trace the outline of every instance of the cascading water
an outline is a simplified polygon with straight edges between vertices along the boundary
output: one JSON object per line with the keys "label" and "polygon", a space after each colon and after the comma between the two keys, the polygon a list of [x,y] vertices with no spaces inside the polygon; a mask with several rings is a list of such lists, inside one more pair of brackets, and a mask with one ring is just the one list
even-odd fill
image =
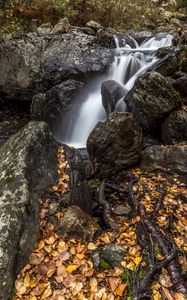
{"label": "cascading water", "polygon": [[[122,48],[119,45],[119,41],[117,37],[115,39],[116,43],[116,47],[114,61],[108,74],[95,82],[94,86],[94,90],[88,91],[89,93],[87,98],[80,107],[75,121],[71,128],[68,128],[67,133],[62,142],[76,148],[82,148],[86,146],[87,139],[90,133],[98,122],[106,119],[106,115],[102,105],[101,88],[102,81],[112,79],[123,85],[126,90],[130,90],[133,86],[138,76],[143,73],[157,63],[159,59],[155,55],[155,53],[158,48],[170,46],[172,43],[172,35],[168,34],[159,34],[144,42],[140,45],[132,38],[129,39],[134,43],[132,48],[124,39]],[[116,107],[116,111],[120,111],[124,110],[124,101],[122,106],[117,103]],[[58,139],[60,139],[58,134]]]}

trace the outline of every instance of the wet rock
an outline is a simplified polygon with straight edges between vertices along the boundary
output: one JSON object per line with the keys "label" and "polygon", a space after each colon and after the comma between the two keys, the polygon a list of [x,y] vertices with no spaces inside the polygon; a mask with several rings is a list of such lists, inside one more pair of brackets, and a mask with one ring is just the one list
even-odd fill
{"label": "wet rock", "polygon": [[124,47],[128,44],[131,48],[135,49],[136,47],[136,42],[131,35],[119,34],[117,34],[118,42],[119,47]]}
{"label": "wet rock", "polygon": [[77,206],[76,207],[75,205],[68,208],[63,217],[59,220],[59,224],[57,226],[57,233],[61,236],[65,238],[65,237],[72,238],[78,241],[82,241],[87,242],[92,241],[100,234],[101,230],[98,224],[86,213]]}
{"label": "wet rock", "polygon": [[175,90],[179,92],[182,97],[183,97],[187,96],[187,75],[183,73],[181,74],[183,75],[178,78],[174,80],[173,79],[172,85]]}
{"label": "wet rock", "polygon": [[[63,118],[63,114],[71,113],[71,115],[76,114],[77,110],[75,108],[74,99],[83,86],[82,82],[74,80],[66,80],[60,84],[53,87],[45,93],[40,93],[34,96],[32,101],[31,108],[31,116],[33,120],[39,120],[46,121],[52,129],[53,129],[58,121],[59,117]],[[67,123],[66,126],[67,128]]]}
{"label": "wet rock", "polygon": [[68,166],[66,169],[66,173],[69,177],[69,183],[68,181],[69,188],[69,192],[63,195],[62,202],[64,206],[77,205],[86,212],[91,213],[92,211],[93,197],[91,189],[87,181],[93,173],[93,168],[86,149],[77,149],[64,145],[65,160],[68,162]]}
{"label": "wet rock", "polygon": [[176,111],[172,112],[165,122],[162,126],[162,133],[163,141],[167,144],[176,144],[182,142],[187,141],[187,109],[185,106],[183,109]]}
{"label": "wet rock", "polygon": [[143,75],[139,77],[134,86],[132,90],[127,94],[126,99],[130,110],[137,121],[146,131],[153,132],[158,132],[159,127],[163,123],[164,119],[168,114],[181,105],[181,101],[176,91],[172,88],[170,84],[162,75],[157,72],[150,72]]}
{"label": "wet rock", "polygon": [[120,266],[123,259],[126,251],[125,250],[122,246],[115,244],[111,243],[113,244],[111,244],[101,247],[95,251],[93,255],[92,254],[94,265],[97,269],[100,265],[101,270],[102,268],[102,260],[109,265],[114,268]]}
{"label": "wet rock", "polygon": [[50,34],[58,34],[67,33],[69,31],[70,27],[70,26],[69,22],[67,18],[63,18],[58,21],[58,22],[51,31]]}
{"label": "wet rock", "polygon": [[110,64],[112,57],[111,51],[95,43],[95,36],[88,35],[78,32],[72,30],[71,32],[63,34],[43,36],[36,33],[30,33],[19,39],[2,42],[0,48],[0,88],[7,98],[15,99],[19,98],[21,100],[30,101],[34,94],[44,92],[54,85],[58,84],[67,79],[80,79],[81,81],[86,80],[89,74],[100,73],[106,71]]}
{"label": "wet rock", "polygon": [[[115,111],[116,105],[119,100],[127,94],[127,90],[120,84],[114,80],[107,80],[102,83],[101,89],[102,99],[102,103],[104,107],[105,111],[107,115],[107,117],[110,113]],[[126,106],[125,102],[123,100],[123,105],[121,105],[121,111],[125,111],[124,110]]]}
{"label": "wet rock", "polygon": [[96,174],[99,176],[104,178],[109,177],[117,173],[122,170],[127,168],[135,164],[140,159],[142,150],[142,133],[140,128],[137,124],[133,119],[131,114],[127,113],[111,113],[105,123],[100,122],[98,123],[88,138],[87,145],[87,149]]}
{"label": "wet rock", "polygon": [[64,145],[65,155],[65,159],[68,163],[68,167],[66,169],[66,173],[68,174],[69,178],[69,185],[70,189],[72,189],[76,186],[78,186],[83,182],[91,177],[93,173],[93,168],[88,154],[86,149],[75,149],[75,148]]}
{"label": "wet rock", "polygon": [[161,141],[156,137],[152,135],[145,133],[143,135],[143,147],[144,149],[148,147],[156,145],[160,145],[161,143]]}
{"label": "wet rock", "polygon": [[108,48],[116,48],[116,44],[115,42],[114,35],[108,32],[101,28],[101,30],[100,28],[97,32],[96,44],[97,43],[102,46]]}
{"label": "wet rock", "polygon": [[88,184],[87,181],[84,181],[77,185],[70,191],[69,200],[69,204],[72,205],[76,205],[78,206],[86,212],[90,214],[92,213],[93,199],[93,197],[91,189]]}
{"label": "wet rock", "polygon": [[1,147],[0,166],[0,257],[0,299],[4,300],[9,299],[13,288],[13,284],[17,274],[25,264],[30,254],[35,247],[39,237],[39,199],[47,188],[54,183],[57,177],[56,167],[57,163],[57,146],[52,136],[46,123],[42,122],[31,122],[26,126],[14,135]]}
{"label": "wet rock", "polygon": [[140,166],[144,169],[151,171],[157,169],[159,169],[164,170],[183,175],[187,175],[187,144],[175,144],[177,145],[165,146],[153,146],[145,149],[143,156],[143,158]]}
{"label": "wet rock", "polygon": [[130,35],[140,44],[145,41],[153,37],[154,36],[153,32],[145,30],[139,30],[141,31],[134,32],[130,32]]}
{"label": "wet rock", "polygon": [[170,47],[164,47],[157,50],[156,55],[159,58],[161,58],[160,62],[158,63],[154,69],[154,70],[158,72],[164,76],[172,76],[175,72],[179,70],[181,57],[181,49]]}
{"label": "wet rock", "polygon": [[181,60],[180,69],[182,72],[186,72],[187,74],[187,57],[185,57]]}

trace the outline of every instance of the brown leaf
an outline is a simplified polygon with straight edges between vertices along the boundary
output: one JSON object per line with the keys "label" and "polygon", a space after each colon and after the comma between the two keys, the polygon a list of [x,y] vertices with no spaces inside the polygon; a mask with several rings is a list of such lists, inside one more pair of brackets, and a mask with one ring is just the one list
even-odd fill
{"label": "brown leaf", "polygon": [[41,252],[37,253],[32,253],[29,258],[29,261],[31,265],[39,265],[44,259],[44,254]]}

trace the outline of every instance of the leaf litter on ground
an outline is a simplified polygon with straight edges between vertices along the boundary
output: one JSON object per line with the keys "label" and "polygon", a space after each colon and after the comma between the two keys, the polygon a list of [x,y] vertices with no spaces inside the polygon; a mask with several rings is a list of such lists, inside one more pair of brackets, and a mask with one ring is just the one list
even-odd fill
{"label": "leaf litter on ground", "polygon": [[[88,243],[78,242],[72,239],[64,239],[58,236],[55,230],[55,226],[46,220],[46,217],[50,211],[51,203],[49,198],[41,199],[40,221],[41,237],[37,247],[30,256],[28,262],[17,277],[15,284],[15,295],[12,300],[41,300],[45,299],[58,300],[72,299],[89,300],[108,300],[133,299],[130,292],[130,277],[142,261],[141,249],[136,240],[136,225],[140,218],[138,215],[130,219],[125,217],[115,217],[119,227],[119,234],[115,242],[126,250],[125,255],[119,266],[112,269],[96,270],[91,257],[92,252],[101,246],[109,244],[113,241],[114,234],[111,230],[105,231],[94,241]],[[151,212],[162,187],[167,190],[167,194],[164,200],[163,206],[159,213],[157,220],[160,226],[165,226],[168,224],[170,215],[175,213],[175,220],[173,225],[172,233],[176,244],[181,251],[179,258],[180,263],[184,273],[187,274],[187,206],[187,193],[186,186],[180,182],[177,176],[173,176],[171,180],[159,173],[149,176],[138,169],[134,169],[130,171],[135,175],[139,177],[138,190],[138,195],[137,199],[145,206],[148,212]],[[154,280],[151,286],[152,296],[153,300],[167,299],[180,300],[186,299],[181,293],[174,292],[173,287],[166,269],[163,268],[158,280]],[[58,184],[52,188],[53,193],[62,194],[68,190],[68,182],[69,178],[65,171],[68,165],[65,159],[64,150],[62,146],[58,149],[58,173],[59,177]],[[58,221],[63,215],[65,210],[55,212],[55,217]],[[144,185],[146,188],[146,192],[142,194]],[[157,253],[158,258],[162,259],[162,255]],[[133,189],[137,189],[136,185]]]}

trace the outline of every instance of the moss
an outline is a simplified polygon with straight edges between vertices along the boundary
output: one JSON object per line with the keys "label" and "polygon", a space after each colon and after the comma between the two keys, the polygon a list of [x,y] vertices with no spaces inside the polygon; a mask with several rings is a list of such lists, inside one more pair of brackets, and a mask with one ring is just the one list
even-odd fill
{"label": "moss", "polygon": [[103,270],[113,269],[113,267],[107,262],[102,258],[100,258],[99,265],[99,267]]}

